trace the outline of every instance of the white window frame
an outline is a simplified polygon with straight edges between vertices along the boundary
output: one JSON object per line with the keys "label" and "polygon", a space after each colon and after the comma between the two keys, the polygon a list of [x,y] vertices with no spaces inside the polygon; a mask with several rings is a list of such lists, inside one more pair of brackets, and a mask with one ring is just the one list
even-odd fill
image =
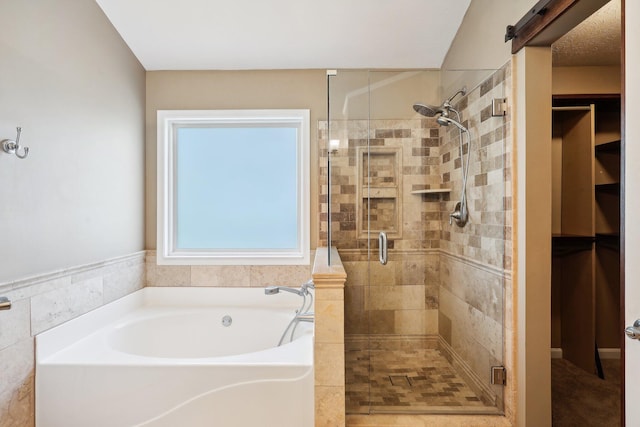
{"label": "white window frame", "polygon": [[[267,110],[157,110],[157,264],[163,265],[301,265],[310,263],[310,148],[310,114],[308,109],[271,109]],[[205,124],[220,125],[254,126],[258,124],[279,124],[294,125],[298,128],[297,149],[297,202],[298,236],[297,248],[290,250],[275,249],[255,250],[225,250],[179,249],[175,247],[176,240],[175,229],[175,206],[176,126]]]}

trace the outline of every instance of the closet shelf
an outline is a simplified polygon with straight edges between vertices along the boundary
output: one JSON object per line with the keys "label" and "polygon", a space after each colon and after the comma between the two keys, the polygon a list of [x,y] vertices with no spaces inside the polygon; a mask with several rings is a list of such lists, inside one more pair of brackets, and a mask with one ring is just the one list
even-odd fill
{"label": "closet shelf", "polygon": [[557,245],[567,245],[584,244],[593,243],[595,239],[595,236],[584,236],[576,234],[553,234],[551,237],[552,244]]}
{"label": "closet shelf", "polygon": [[615,141],[611,141],[602,143],[595,145],[595,148],[596,154],[600,153],[609,152],[613,152],[615,153],[620,151],[621,145],[621,141],[619,140],[613,140]]}
{"label": "closet shelf", "polygon": [[606,192],[617,194],[619,194],[620,190],[620,183],[606,183],[604,184],[596,184],[595,187],[596,190]]}

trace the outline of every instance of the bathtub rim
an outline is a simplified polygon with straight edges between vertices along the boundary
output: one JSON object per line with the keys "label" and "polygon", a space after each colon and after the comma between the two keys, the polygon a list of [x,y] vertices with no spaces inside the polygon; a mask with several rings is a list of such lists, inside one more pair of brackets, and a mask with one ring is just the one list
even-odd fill
{"label": "bathtub rim", "polygon": [[[196,307],[200,308],[212,306],[210,298],[223,298],[224,304],[212,304],[217,307],[226,307],[230,303],[242,307],[254,307],[259,298],[268,298],[269,307],[278,307],[292,309],[292,316],[300,304],[299,296],[289,294],[281,294],[282,298],[264,295],[264,288],[214,287],[146,287],[36,335],[36,366],[43,364],[80,364],[88,366],[107,365],[134,366],[144,366],[209,365],[213,363],[222,365],[269,366],[290,366],[313,367],[313,325],[301,321],[301,325],[305,332],[296,339],[279,347],[273,347],[253,352],[227,356],[192,358],[172,358],[144,356],[112,349],[106,342],[109,332],[120,321],[130,316],[139,308],[147,306],[164,307]],[[91,358],[82,358],[71,349],[82,341],[83,346],[88,346],[95,351],[82,354]]]}

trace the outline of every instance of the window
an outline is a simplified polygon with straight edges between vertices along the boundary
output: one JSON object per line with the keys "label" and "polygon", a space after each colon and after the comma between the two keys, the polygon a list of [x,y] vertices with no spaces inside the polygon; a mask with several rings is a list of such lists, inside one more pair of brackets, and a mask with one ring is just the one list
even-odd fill
{"label": "window", "polygon": [[157,247],[159,264],[309,264],[309,110],[220,110],[206,111],[158,110],[158,226]]}

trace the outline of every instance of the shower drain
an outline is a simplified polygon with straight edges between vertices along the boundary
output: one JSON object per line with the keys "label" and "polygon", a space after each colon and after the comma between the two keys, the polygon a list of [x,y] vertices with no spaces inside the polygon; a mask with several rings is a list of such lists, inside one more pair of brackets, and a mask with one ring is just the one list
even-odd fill
{"label": "shower drain", "polygon": [[389,377],[390,383],[391,381],[392,386],[397,386],[412,387],[413,385],[411,381],[408,376],[404,375],[390,375]]}

